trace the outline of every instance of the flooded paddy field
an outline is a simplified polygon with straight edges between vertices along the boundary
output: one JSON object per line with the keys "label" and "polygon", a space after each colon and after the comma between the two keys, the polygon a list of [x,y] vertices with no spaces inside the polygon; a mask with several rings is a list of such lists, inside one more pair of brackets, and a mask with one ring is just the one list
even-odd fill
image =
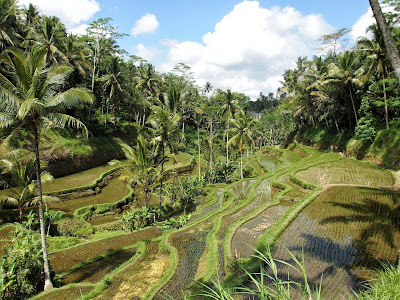
{"label": "flooded paddy field", "polygon": [[[276,244],[275,258],[290,262],[292,262],[284,246],[299,258],[304,251],[306,269],[309,281],[316,286],[321,282],[323,293],[326,297],[336,299],[341,295],[347,298],[353,296],[352,289],[357,290],[360,286],[359,282],[370,278],[371,272],[386,262],[395,264],[397,252],[400,246],[400,229],[398,225],[400,221],[398,210],[400,206],[400,198],[398,194],[393,192],[366,188],[342,187],[333,187],[322,194],[303,210],[287,228]],[[289,271],[283,266],[280,270],[282,277]],[[297,274],[290,274],[290,279],[296,279]]]}
{"label": "flooded paddy field", "polygon": [[106,300],[111,299],[143,299],[152,286],[158,282],[164,274],[168,266],[168,255],[161,253],[160,249],[159,242],[152,242],[145,245],[145,252],[138,259],[133,261],[113,276],[113,282],[98,297],[94,298],[98,300],[102,299]]}
{"label": "flooded paddy field", "polygon": [[348,184],[373,187],[386,186],[391,186],[396,182],[390,171],[381,168],[375,165],[350,159],[343,159],[337,161],[319,164],[308,169],[298,172],[296,176],[318,186],[329,184]]}
{"label": "flooded paddy field", "polygon": [[139,241],[146,240],[150,240],[158,237],[162,234],[161,230],[155,227],[148,227],[148,228],[141,230],[93,242],[81,245],[58,252],[50,255],[49,259],[53,269],[56,274],[60,274],[67,271],[76,265],[85,261],[105,254],[109,252],[117,250],[127,246],[136,244]]}

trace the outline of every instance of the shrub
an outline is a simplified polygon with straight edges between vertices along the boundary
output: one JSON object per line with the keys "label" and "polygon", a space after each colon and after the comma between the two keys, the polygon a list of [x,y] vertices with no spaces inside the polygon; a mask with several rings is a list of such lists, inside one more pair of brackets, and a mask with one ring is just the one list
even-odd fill
{"label": "shrub", "polygon": [[32,225],[34,216],[31,212],[28,216],[28,220],[24,225],[16,224],[16,229],[7,248],[4,251],[0,264],[0,293],[2,299],[25,299],[41,291],[44,285],[42,251],[39,234],[32,230]]}
{"label": "shrub", "polygon": [[209,183],[230,183],[234,181],[234,173],[237,168],[237,165],[231,162],[227,165],[225,161],[219,160],[214,164],[214,166],[212,170],[207,170],[205,173],[204,178],[205,176],[205,181]]}
{"label": "shrub", "polygon": [[71,218],[69,219],[64,219],[58,222],[57,225],[57,230],[60,235],[67,236],[82,237],[86,237],[93,233],[92,225],[80,218]]}

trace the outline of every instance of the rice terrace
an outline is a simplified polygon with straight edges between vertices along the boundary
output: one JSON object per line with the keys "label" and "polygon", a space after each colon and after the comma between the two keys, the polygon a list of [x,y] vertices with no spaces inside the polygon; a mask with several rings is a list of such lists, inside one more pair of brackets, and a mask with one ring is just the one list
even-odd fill
{"label": "rice terrace", "polygon": [[[5,300],[100,299],[211,299],[226,300],[355,299],[392,300],[400,297],[400,0],[308,1],[288,0],[285,7],[278,1],[238,1],[197,2],[169,0],[142,2],[93,0],[70,1],[0,0],[0,298]],[[133,21],[127,35],[125,19]],[[201,38],[193,36],[197,29],[204,32]],[[371,22],[368,28],[364,23],[368,15]],[[364,25],[367,34],[358,31]]]}

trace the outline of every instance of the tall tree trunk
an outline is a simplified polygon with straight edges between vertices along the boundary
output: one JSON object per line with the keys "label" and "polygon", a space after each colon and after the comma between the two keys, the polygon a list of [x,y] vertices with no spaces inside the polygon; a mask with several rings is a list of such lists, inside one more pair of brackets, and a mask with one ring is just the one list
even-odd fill
{"label": "tall tree trunk", "polygon": [[213,141],[212,139],[213,133],[213,126],[212,117],[210,120],[210,142],[209,140],[210,148],[210,169],[212,172],[213,166],[213,155],[212,151],[213,149],[212,145]]}
{"label": "tall tree trunk", "polygon": [[94,87],[95,76],[96,68],[97,53],[98,45],[98,41],[97,39],[95,47],[95,51],[93,61],[93,65],[92,82],[91,90],[93,93]]}
{"label": "tall tree trunk", "polygon": [[388,110],[387,98],[386,87],[385,82],[383,82],[384,99],[385,107],[385,115],[386,125],[386,129],[389,129],[389,125]]}
{"label": "tall tree trunk", "polygon": [[358,123],[358,119],[356,110],[354,100],[352,90],[350,85],[349,87],[349,91],[352,104],[354,114],[356,122],[356,124]]}
{"label": "tall tree trunk", "polygon": [[199,125],[197,126],[198,128],[197,127],[198,143],[198,156],[199,154],[198,161],[198,170],[199,174],[198,175],[200,180],[201,172],[200,158],[201,154],[200,144],[199,131]]}
{"label": "tall tree trunk", "polygon": [[400,85],[400,56],[393,38],[391,34],[391,31],[386,21],[379,4],[378,0],[369,0],[370,5],[377,23],[380,30],[382,34],[385,46],[388,53],[389,58],[397,79]]}
{"label": "tall tree trunk", "polygon": [[36,127],[34,127],[34,145],[35,153],[36,161],[35,159],[36,167],[37,185],[38,193],[39,211],[40,229],[42,249],[43,255],[45,280],[44,289],[45,290],[53,288],[53,286],[50,275],[50,267],[47,253],[46,236],[44,220],[43,202],[42,197],[41,174],[40,162],[39,149],[39,136],[38,131]]}
{"label": "tall tree trunk", "polygon": [[240,151],[241,155],[240,169],[241,171],[241,179],[243,179],[243,155],[242,150]]}
{"label": "tall tree trunk", "polygon": [[227,163],[226,163],[228,166],[229,162],[229,148],[228,144],[229,138],[229,119],[228,119],[226,138],[226,155]]}
{"label": "tall tree trunk", "polygon": [[159,207],[161,207],[162,203],[162,197],[163,183],[163,179],[164,163],[164,154],[165,156],[164,149],[164,145],[162,141],[162,156],[161,160],[162,158],[161,169],[161,175],[160,186],[159,203]]}

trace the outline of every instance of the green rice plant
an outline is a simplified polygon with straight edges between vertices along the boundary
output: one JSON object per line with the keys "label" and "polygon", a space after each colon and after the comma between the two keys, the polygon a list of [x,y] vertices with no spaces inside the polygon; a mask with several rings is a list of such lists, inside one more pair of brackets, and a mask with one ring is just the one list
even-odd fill
{"label": "green rice plant", "polygon": [[376,278],[371,280],[365,284],[367,289],[361,292],[357,295],[357,300],[391,300],[400,299],[400,273],[399,269],[392,265],[383,265],[383,269],[378,271]]}
{"label": "green rice plant", "polygon": [[320,185],[320,175],[325,173],[327,168],[329,172],[329,184],[349,184],[374,187],[385,186],[392,186],[395,182],[394,177],[390,171],[381,168],[375,165],[351,159],[343,159],[332,162],[322,163],[299,171],[296,175],[300,180],[305,180],[315,185]]}
{"label": "green rice plant", "polygon": [[[289,300],[294,297],[298,299],[321,299],[321,285],[317,285],[315,289],[309,286],[304,260],[304,254],[300,260],[286,248],[289,255],[293,260],[293,264],[280,260],[274,259],[270,249],[268,247],[264,253],[256,250],[255,258],[259,261],[259,272],[251,272],[245,269],[242,270],[242,274],[248,278],[247,284],[243,286],[231,286],[221,283],[218,277],[210,282],[213,284],[210,286],[201,282],[198,282],[203,289],[194,295],[192,299],[206,299],[229,300],[237,299],[236,296],[245,295],[246,298],[251,298],[263,300]],[[285,264],[293,271],[297,273],[303,278],[303,282],[281,279],[278,264]]]}

